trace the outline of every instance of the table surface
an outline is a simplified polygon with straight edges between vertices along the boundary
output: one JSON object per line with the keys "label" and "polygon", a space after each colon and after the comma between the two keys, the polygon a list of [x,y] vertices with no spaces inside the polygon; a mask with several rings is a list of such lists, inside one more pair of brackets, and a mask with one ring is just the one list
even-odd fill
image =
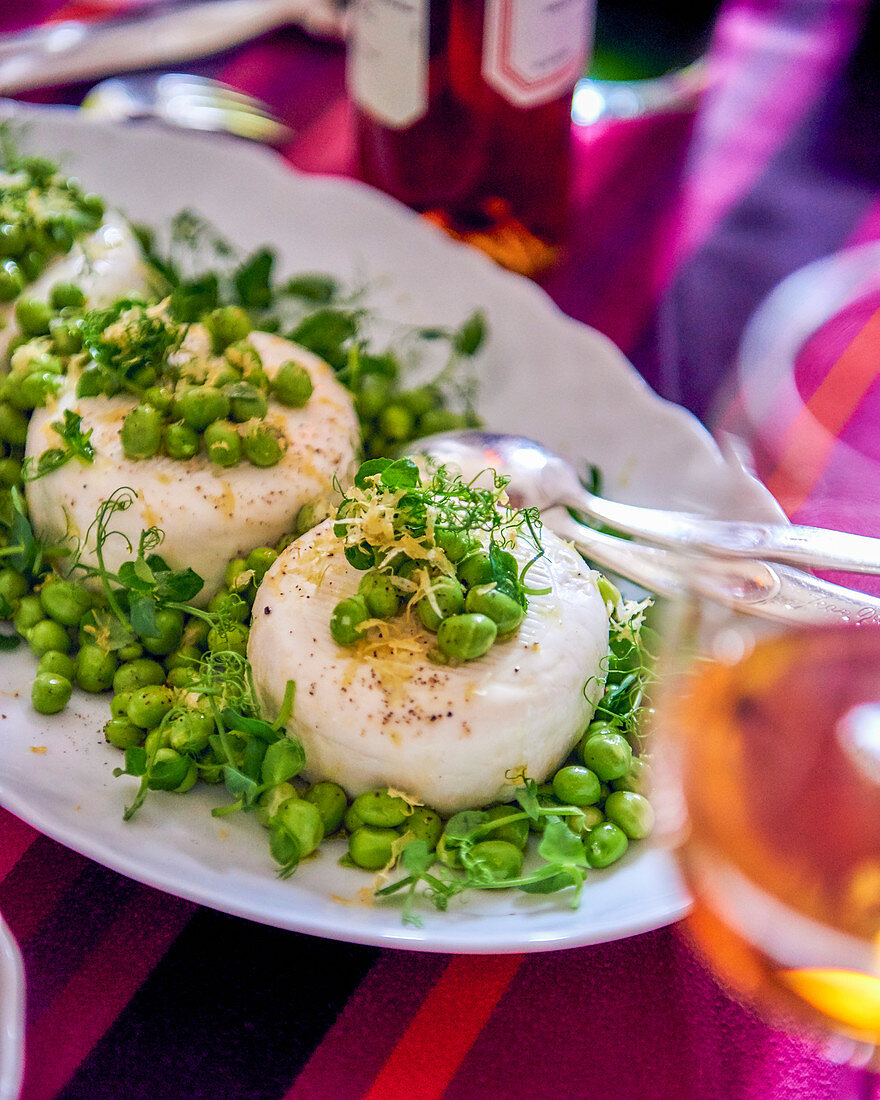
{"label": "table surface", "polygon": [[[680,926],[600,946],[525,956],[445,956],[348,945],[282,931],[203,909],[132,882],[62,847],[0,809],[0,906],[23,951],[28,983],[25,1098],[106,1098],[405,1098],[595,1095],[611,1100],[712,1098],[777,1100],[880,1097],[880,1084],[864,1073],[825,1062],[804,1042],[767,1027],[719,988],[693,952]],[[611,336],[656,390],[716,425],[731,408],[731,372],[745,324],[760,301],[786,274],[844,247],[880,238],[880,15],[861,0],[730,0],[720,8],[709,48],[715,81],[695,111],[583,128],[575,133],[575,217],[567,259],[543,283],[562,310]],[[269,102],[298,134],[284,155],[301,170],[345,174],[351,171],[351,114],[345,95],[342,47],[290,28],[195,66]],[[44,20],[107,13],[107,3],[24,0],[0,7],[0,33]],[[810,483],[792,488],[774,467],[760,470],[792,516],[820,520],[810,502],[827,494],[828,455],[812,469]],[[85,88],[72,88],[26,96],[36,102],[77,102]],[[851,393],[842,424],[871,397]]]}

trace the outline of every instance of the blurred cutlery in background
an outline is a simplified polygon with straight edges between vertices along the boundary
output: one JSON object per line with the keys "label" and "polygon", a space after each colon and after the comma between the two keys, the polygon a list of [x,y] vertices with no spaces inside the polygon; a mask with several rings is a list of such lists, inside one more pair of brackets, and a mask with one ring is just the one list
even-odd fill
{"label": "blurred cutlery in background", "polygon": [[339,37],[343,34],[343,0],[209,0],[203,3],[166,4],[148,9],[140,8],[122,18],[95,23],[72,21],[50,24],[0,39],[0,94],[8,95],[34,88],[56,86],[103,77],[115,73],[148,69],[214,54],[287,24],[297,24],[316,34]]}
{"label": "blurred cutlery in background", "polygon": [[94,117],[116,121],[151,118],[179,127],[211,132],[221,132],[271,145],[284,145],[294,138],[294,132],[270,112],[267,105],[218,81],[194,75],[178,73],[164,73],[109,79],[97,84],[83,100],[82,109]]}

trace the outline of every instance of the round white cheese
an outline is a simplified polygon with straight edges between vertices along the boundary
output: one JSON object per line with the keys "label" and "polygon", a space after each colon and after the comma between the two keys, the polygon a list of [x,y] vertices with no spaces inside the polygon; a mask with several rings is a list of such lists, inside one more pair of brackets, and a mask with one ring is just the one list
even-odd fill
{"label": "round white cheese", "polygon": [[[21,296],[47,302],[52,287],[58,282],[73,282],[82,290],[90,308],[101,308],[124,296],[134,293],[146,293],[150,288],[149,270],[143,260],[140,247],[127,222],[117,213],[108,211],[101,226],[93,233],[74,244],[68,253],[52,260],[37,280],[26,286]],[[14,313],[15,302],[0,305],[0,360],[2,360],[9,344],[18,331]]]}
{"label": "round white cheese", "polygon": [[[126,535],[136,549],[141,530],[155,525],[166,535],[158,551],[172,568],[192,567],[205,579],[205,587],[196,602],[204,603],[222,583],[227,562],[261,545],[272,545],[291,529],[298,509],[308,502],[333,495],[334,478],[346,485],[354,471],[359,440],[358,423],[348,391],[335,379],[332,368],[317,356],[278,336],[254,331],[249,337],[271,379],[284,361],[295,360],[309,372],[315,389],[304,408],[287,408],[271,400],[266,420],[284,432],[290,444],[278,465],[261,469],[244,460],[229,469],[214,465],[204,451],[186,462],[162,456],[141,460],[127,459],[120,440],[121,423],[136,402],[129,396],[76,398],[73,378],[56,402],[34,412],[29,429],[25,455],[36,460],[43,451],[60,444],[52,425],[70,408],[81,414],[83,431],[92,430],[91,442],[96,452],[93,464],[74,458],[56,471],[27,484],[27,499],[36,532],[52,542],[65,536],[84,537],[101,503],[122,486],[132,489],[137,499],[131,508],[114,516],[111,528]],[[105,562],[112,571],[133,556],[123,538],[114,535],[104,547]],[[95,565],[92,544],[81,560]]]}
{"label": "round white cheese", "polygon": [[[259,700],[269,718],[278,714],[287,681],[297,682],[291,727],[304,743],[308,779],[335,779],[353,796],[375,787],[394,787],[445,814],[510,797],[512,776],[520,771],[541,782],[563,760],[587,724],[601,692],[603,661],[608,652],[608,614],[591,571],[573,549],[546,529],[541,533],[545,554],[528,572],[529,587],[552,591],[529,597],[529,608],[521,627],[509,640],[497,642],[483,658],[451,667],[433,663],[422,653],[408,657],[407,678],[383,675],[381,666],[353,658],[351,649],[335,644],[328,627],[335,603],[354,593],[363,574],[350,567],[338,542],[331,538],[332,521],[327,521],[286,549],[266,575],[256,597],[248,652]],[[534,548],[522,537],[513,552],[522,565],[534,555]]]}

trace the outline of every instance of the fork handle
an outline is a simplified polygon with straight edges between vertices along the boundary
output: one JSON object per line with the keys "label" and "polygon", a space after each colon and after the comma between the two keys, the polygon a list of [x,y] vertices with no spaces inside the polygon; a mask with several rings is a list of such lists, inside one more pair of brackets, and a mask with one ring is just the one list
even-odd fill
{"label": "fork handle", "polygon": [[786,565],[770,565],[763,561],[704,558],[625,541],[585,526],[572,519],[565,509],[556,507],[542,513],[542,521],[559,536],[570,541],[590,559],[658,594],[672,597],[694,593],[746,614],[793,624],[880,624],[880,598],[830,583]]}
{"label": "fork handle", "polygon": [[683,512],[668,511],[611,501],[587,493],[567,502],[617,531],[670,548],[730,558],[754,558],[811,568],[824,568],[866,574],[880,574],[880,539],[867,536],[800,525],[772,524],[710,519]]}

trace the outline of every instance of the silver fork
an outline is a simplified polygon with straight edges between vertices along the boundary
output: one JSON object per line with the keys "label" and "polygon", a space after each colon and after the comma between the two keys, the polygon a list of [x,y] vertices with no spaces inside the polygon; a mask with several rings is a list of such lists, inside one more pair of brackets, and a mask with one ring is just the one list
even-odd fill
{"label": "silver fork", "polygon": [[223,132],[269,145],[283,145],[293,139],[293,131],[271,113],[267,105],[216,80],[184,73],[163,73],[111,78],[94,86],[83,101],[81,108],[94,117],[116,121],[153,118],[173,126],[211,132]]}

